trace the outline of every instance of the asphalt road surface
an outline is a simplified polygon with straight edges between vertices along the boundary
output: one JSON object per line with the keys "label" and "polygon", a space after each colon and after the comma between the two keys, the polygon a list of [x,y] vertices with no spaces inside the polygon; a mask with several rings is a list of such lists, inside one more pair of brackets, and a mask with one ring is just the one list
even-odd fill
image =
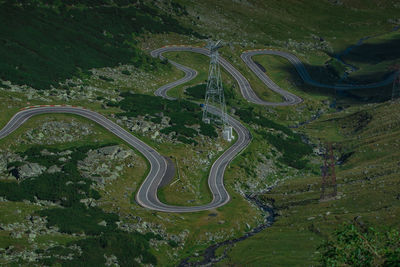
{"label": "asphalt road surface", "polygon": [[[168,166],[168,162],[173,163],[167,160],[155,150],[134,136],[118,125],[97,112],[78,107],[66,106],[49,106],[35,106],[24,109],[15,114],[0,132],[0,139],[4,138],[17,129],[30,118],[35,115],[53,113],[66,113],[78,115],[94,121],[135,148],[146,157],[150,164],[150,172],[140,187],[136,196],[136,201],[142,206],[154,210],[166,212],[192,212],[213,209],[221,206],[225,204],[229,201],[230,197],[223,184],[223,176],[226,168],[229,163],[250,141],[251,137],[247,129],[235,119],[230,117],[229,122],[238,134],[237,141],[215,161],[211,168],[208,183],[214,199],[208,204],[201,206],[185,207],[187,206],[172,206],[160,202],[157,196],[157,190],[162,184],[163,179],[169,179],[173,172],[173,166]],[[219,113],[215,109],[214,113]]]}
{"label": "asphalt road surface", "polygon": [[[159,187],[164,185],[174,176],[174,167],[171,161],[166,159],[152,148],[110,120],[98,113],[80,107],[50,105],[46,106],[36,106],[23,109],[14,115],[4,128],[0,130],[0,140],[14,131],[30,118],[35,115],[51,113],[68,113],[82,116],[99,124],[135,148],[146,157],[150,164],[150,170],[145,180],[140,187],[136,196],[136,201],[142,206],[149,209],[165,212],[194,212],[218,208],[229,202],[230,197],[224,185],[223,180],[226,167],[251,141],[250,132],[236,119],[228,115],[228,122],[236,132],[236,138],[235,143],[220,156],[211,166],[208,183],[213,199],[210,203],[199,206],[174,206],[163,203],[157,198],[157,191]],[[283,56],[293,63],[305,82],[316,86],[334,88],[338,89],[338,85],[333,86],[320,84],[313,81],[298,58],[288,53],[268,50],[244,52],[241,57],[250,69],[272,90],[282,95],[283,102],[267,102],[259,98],[252,89],[246,78],[226,60],[220,57],[219,62],[224,69],[238,82],[241,93],[245,99],[256,104],[271,106],[283,106],[294,105],[302,102],[301,98],[284,90],[277,85],[263,72],[257,66],[252,59],[253,54],[271,54]],[[198,75],[196,71],[173,61],[169,61],[172,65],[185,72],[185,77],[179,80],[161,87],[156,91],[155,95],[172,100],[175,98],[167,96],[167,91],[192,79]],[[198,47],[172,46],[158,49],[151,52],[151,56],[163,58],[162,53],[173,51],[191,51],[209,56],[209,50]],[[361,86],[345,85],[339,85],[339,89],[369,88],[382,86],[391,82],[390,77],[386,80],[378,83]],[[219,110],[212,108],[211,112],[218,114]]]}
{"label": "asphalt road surface", "polygon": [[313,86],[334,89],[341,91],[349,90],[364,89],[375,88],[384,86],[388,85],[392,83],[397,73],[394,73],[388,77],[384,80],[379,82],[366,84],[344,84],[340,83],[332,85],[333,84],[325,84],[315,81],[311,78],[304,65],[296,56],[290,53],[274,50],[261,49],[259,50],[255,50],[249,51],[242,53],[241,58],[246,64],[264,83],[268,85],[270,89],[278,93],[282,94],[282,89],[273,82],[265,73],[260,70],[252,59],[252,56],[257,55],[273,55],[280,56],[288,60],[295,68],[298,73],[305,83]]}

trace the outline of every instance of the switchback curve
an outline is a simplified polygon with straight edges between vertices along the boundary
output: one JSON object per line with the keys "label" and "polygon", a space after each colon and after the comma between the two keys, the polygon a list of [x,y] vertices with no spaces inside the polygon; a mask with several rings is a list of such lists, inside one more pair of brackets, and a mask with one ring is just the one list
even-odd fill
{"label": "switchback curve", "polygon": [[[0,140],[14,131],[30,118],[35,115],[51,113],[68,113],[83,116],[99,124],[135,148],[146,157],[150,164],[150,171],[145,180],[140,187],[136,195],[136,200],[142,207],[164,212],[193,212],[214,209],[229,203],[230,197],[224,186],[223,178],[226,167],[232,159],[250,143],[251,139],[250,133],[239,121],[228,115],[228,121],[237,133],[237,141],[215,161],[211,168],[208,181],[209,187],[214,198],[209,204],[198,206],[174,206],[163,203],[157,198],[157,191],[162,181],[165,177],[168,164],[164,157],[152,148],[116,124],[99,113],[82,108],[69,106],[48,105],[50,106],[36,106],[23,109],[14,115],[6,125],[0,131]],[[285,101],[279,103],[263,101],[255,94],[246,78],[227,61],[221,57],[219,62],[234,78],[238,82],[241,93],[245,99],[256,104],[271,106],[286,106],[301,103],[301,98],[280,88],[264,73],[257,67],[251,57],[257,54],[271,54],[283,56],[293,63],[305,82],[318,86],[338,89],[337,86],[322,85],[313,81],[298,58],[288,53],[269,50],[251,51],[243,53],[241,57],[253,72],[272,90],[282,95]],[[171,64],[185,72],[185,77],[179,80],[159,88],[154,94],[172,100],[167,94],[168,90],[176,86],[191,80],[197,75],[197,71],[170,60]],[[151,56],[163,58],[162,53],[172,51],[189,51],[209,55],[209,51],[200,47],[173,46],[160,48],[151,52]],[[377,83],[362,86],[346,85],[341,85],[341,88],[369,88],[378,87],[390,83],[390,76],[387,80]],[[215,109],[211,110],[215,113],[220,113]]]}

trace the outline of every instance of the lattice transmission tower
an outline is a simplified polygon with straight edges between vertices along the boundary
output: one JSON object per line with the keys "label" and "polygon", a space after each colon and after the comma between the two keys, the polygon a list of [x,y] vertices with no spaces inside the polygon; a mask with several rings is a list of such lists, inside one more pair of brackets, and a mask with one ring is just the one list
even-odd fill
{"label": "lattice transmission tower", "polygon": [[393,68],[392,69],[396,71],[396,75],[393,82],[392,96],[392,100],[395,100],[400,98],[400,65],[396,64],[398,65],[393,66]]}
{"label": "lattice transmission tower", "polygon": [[326,152],[324,156],[324,166],[321,167],[322,175],[322,189],[320,199],[323,200],[327,200],[335,198],[337,195],[336,172],[335,174],[335,160],[334,158],[332,144],[329,144],[329,154]]}
{"label": "lattice transmission tower", "polygon": [[221,40],[216,42],[209,42],[206,48],[210,49],[210,62],[208,78],[205,97],[205,103],[203,111],[203,122],[208,123],[214,122],[214,123],[222,125],[223,129],[223,135],[224,139],[230,141],[233,139],[232,128],[228,123],[224,93],[221,76],[220,67],[218,62],[219,56],[218,49],[222,47]]}

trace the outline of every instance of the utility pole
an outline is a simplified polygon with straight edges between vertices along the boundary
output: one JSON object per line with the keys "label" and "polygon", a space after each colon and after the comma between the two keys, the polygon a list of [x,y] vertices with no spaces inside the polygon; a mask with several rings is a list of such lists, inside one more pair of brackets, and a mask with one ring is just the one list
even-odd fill
{"label": "utility pole", "polygon": [[392,96],[392,101],[396,100],[396,99],[400,98],[400,70],[399,70],[395,78],[393,83]]}
{"label": "utility pole", "polygon": [[329,148],[329,155],[326,151],[324,157],[324,165],[321,167],[322,177],[321,194],[320,199],[321,201],[328,200],[336,197],[337,195],[337,185],[336,181],[335,164],[335,160],[333,152],[333,148],[331,143],[330,142],[328,146]]}
{"label": "utility pole", "polygon": [[223,131],[223,138],[228,141],[230,141],[233,139],[232,128],[228,123],[227,117],[226,106],[222,81],[221,77],[220,66],[218,62],[219,56],[218,49],[222,47],[221,40],[216,42],[209,42],[206,48],[210,49],[210,63],[205,98],[205,104],[203,110],[203,114],[202,118],[203,122],[208,124],[212,122],[222,125]]}
{"label": "utility pole", "polygon": [[399,64],[395,64],[388,69],[396,71],[393,83],[392,92],[392,101],[396,100],[396,99],[400,98],[400,66]]}

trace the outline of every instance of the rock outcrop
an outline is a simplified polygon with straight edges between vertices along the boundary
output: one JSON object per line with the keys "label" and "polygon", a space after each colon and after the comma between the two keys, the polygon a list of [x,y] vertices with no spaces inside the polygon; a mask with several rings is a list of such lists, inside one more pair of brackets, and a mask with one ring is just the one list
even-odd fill
{"label": "rock outcrop", "polygon": [[14,169],[12,172],[15,177],[20,180],[32,177],[34,177],[38,176],[43,173],[46,169],[46,167],[42,166],[37,163],[27,163],[23,165]]}
{"label": "rock outcrop", "polygon": [[91,179],[97,182],[98,186],[102,187],[106,181],[113,180],[119,177],[120,173],[123,169],[123,161],[130,157],[129,162],[129,166],[133,166],[134,158],[132,157],[136,154],[131,150],[124,149],[120,146],[116,145],[114,146],[110,146],[99,148],[100,149],[91,150],[87,153],[87,157],[83,160],[78,162],[78,168],[84,177]]}
{"label": "rock outcrop", "polygon": [[53,144],[69,142],[80,140],[84,137],[88,135],[93,134],[94,132],[90,124],[80,122],[75,119],[70,119],[59,121],[52,118],[46,118],[44,122],[37,126],[27,131],[25,136],[22,141],[31,144],[45,144],[49,145]]}

